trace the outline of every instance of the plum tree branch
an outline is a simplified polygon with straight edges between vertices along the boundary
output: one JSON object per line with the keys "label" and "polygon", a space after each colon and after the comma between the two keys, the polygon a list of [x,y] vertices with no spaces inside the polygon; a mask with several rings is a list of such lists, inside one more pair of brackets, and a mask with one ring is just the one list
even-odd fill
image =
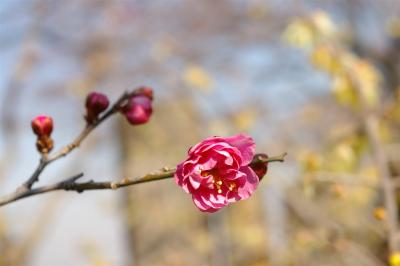
{"label": "plum tree branch", "polygon": [[[78,174],[68,178],[60,182],[49,185],[26,190],[18,190],[10,194],[0,197],[0,206],[3,206],[12,202],[25,198],[36,195],[60,190],[82,192],[88,190],[97,190],[110,189],[114,190],[121,187],[125,187],[143,183],[172,178],[175,173],[175,168],[166,167],[155,173],[150,173],[140,177],[132,178],[127,178],[117,181],[112,181],[96,182],[92,180],[85,182],[78,183],[77,180],[83,177],[83,173]],[[253,159],[250,165],[262,163],[279,162],[283,162],[285,157],[288,154],[284,153],[273,157],[268,157],[263,154],[256,154]]]}
{"label": "plum tree branch", "polygon": [[107,119],[119,111],[126,101],[128,101],[130,97],[141,93],[141,87],[130,92],[126,92],[121,95],[118,100],[114,103],[112,107],[92,123],[87,124],[81,133],[69,144],[62,148],[57,152],[52,155],[43,154],[36,169],[35,170],[28,180],[27,180],[16,190],[23,191],[28,191],[32,188],[33,184],[39,180],[39,176],[48,165],[53,162],[65,156],[80,146],[85,139],[93,130]]}
{"label": "plum tree branch", "polygon": [[[123,93],[111,107],[96,119],[87,123],[85,127],[79,135],[69,144],[52,154],[42,153],[40,160],[38,165],[30,177],[12,193],[0,197],[0,206],[2,206],[21,199],[36,195],[50,192],[60,190],[82,192],[88,190],[113,189],[159,180],[170,178],[174,176],[175,172],[175,168],[164,168],[158,172],[145,175],[141,177],[131,178],[127,178],[117,181],[96,182],[92,180],[85,182],[76,182],[84,175],[82,173],[72,176],[62,181],[48,185],[33,188],[34,184],[39,181],[39,177],[48,165],[57,160],[66,156],[81,145],[81,144],[91,132],[107,119],[122,109],[132,96],[145,94],[147,89],[142,86],[132,91]],[[285,153],[271,158],[264,154],[256,154],[253,159],[252,164],[275,162],[284,162]]]}

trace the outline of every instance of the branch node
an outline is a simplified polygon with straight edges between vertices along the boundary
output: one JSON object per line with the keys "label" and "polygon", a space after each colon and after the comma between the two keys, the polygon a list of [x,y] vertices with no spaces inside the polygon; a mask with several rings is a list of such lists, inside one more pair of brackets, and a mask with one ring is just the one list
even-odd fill
{"label": "branch node", "polygon": [[118,187],[118,183],[114,182],[110,182],[112,183],[110,185],[111,189],[116,190]]}

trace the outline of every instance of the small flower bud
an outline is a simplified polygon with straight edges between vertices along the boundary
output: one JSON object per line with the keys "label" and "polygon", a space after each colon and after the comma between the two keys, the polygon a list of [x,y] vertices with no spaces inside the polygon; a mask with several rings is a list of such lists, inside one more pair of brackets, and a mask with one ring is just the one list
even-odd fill
{"label": "small flower bud", "polygon": [[262,162],[254,164],[253,164],[250,166],[252,169],[256,174],[259,178],[260,180],[264,177],[267,172],[268,167],[267,164],[269,163],[260,163]]}
{"label": "small flower bud", "polygon": [[88,123],[91,123],[97,119],[98,115],[107,109],[109,105],[109,101],[107,96],[101,93],[93,92],[89,94],[88,95],[86,99],[86,104],[85,104],[87,111],[85,118]]}
{"label": "small flower bud", "polygon": [[32,120],[31,125],[33,131],[39,138],[43,136],[50,136],[52,132],[53,128],[53,121],[51,117],[43,115],[39,115],[41,116],[38,116]]}
{"label": "small flower bud", "polygon": [[136,95],[129,99],[128,103],[124,107],[122,111],[129,123],[133,125],[137,125],[146,123],[149,120],[152,113],[152,100],[147,94],[144,94],[140,95]]}
{"label": "small flower bud", "polygon": [[53,122],[52,118],[48,116],[41,115],[36,117],[36,118],[32,120],[31,125],[33,131],[37,136],[36,146],[39,152],[42,153],[47,153],[51,151],[53,147],[53,141],[50,136],[52,132],[53,128]]}
{"label": "small flower bud", "polygon": [[[251,168],[256,174],[259,178],[260,181],[263,177],[264,177],[267,172],[268,168],[268,163],[266,162],[258,162],[256,163],[252,163],[250,166]],[[263,159],[267,159],[268,157],[268,155],[264,154],[259,154],[260,157],[261,155]]]}

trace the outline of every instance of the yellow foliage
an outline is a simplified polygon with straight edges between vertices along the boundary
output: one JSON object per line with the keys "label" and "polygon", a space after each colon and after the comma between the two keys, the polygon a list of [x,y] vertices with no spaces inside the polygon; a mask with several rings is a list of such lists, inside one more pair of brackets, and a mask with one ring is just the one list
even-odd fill
{"label": "yellow foliage", "polygon": [[314,44],[315,40],[315,33],[313,29],[311,24],[304,20],[300,19],[297,19],[290,23],[286,29],[283,34],[283,39],[288,43],[294,46],[301,48],[309,48]]}
{"label": "yellow foliage", "polygon": [[347,160],[353,160],[356,155],[356,148],[358,148],[359,142],[358,136],[350,136],[344,140],[336,146],[336,154],[341,158]]}
{"label": "yellow foliage", "polygon": [[378,104],[379,100],[378,88],[380,81],[380,76],[374,66],[369,62],[365,60],[356,60],[353,67],[353,74],[356,75],[357,81],[363,95],[368,105],[372,106],[376,106]]}
{"label": "yellow foliage", "polygon": [[310,60],[314,66],[329,73],[329,74],[334,75],[342,72],[343,68],[342,63],[340,59],[342,59],[335,54],[340,53],[337,51],[335,53],[335,49],[337,50],[337,48],[331,46],[326,43],[321,43],[315,47],[311,53],[311,54]]}
{"label": "yellow foliage", "polygon": [[353,171],[358,161],[358,157],[354,149],[349,143],[344,142],[336,145],[333,150],[328,161],[328,163],[327,167],[331,169],[333,171],[339,171],[337,172],[346,171]]}
{"label": "yellow foliage", "polygon": [[400,266],[400,252],[395,252],[391,254],[389,258],[389,265],[392,266]]}
{"label": "yellow foliage", "polygon": [[380,81],[380,76],[379,74],[373,65],[369,62],[361,59],[356,62],[355,66],[356,66],[355,70],[362,82],[369,83],[373,85],[377,85]]}
{"label": "yellow foliage", "polygon": [[379,85],[381,78],[379,73],[371,63],[365,60],[360,59],[346,50],[339,42],[332,38],[337,32],[336,28],[332,21],[327,14],[321,11],[317,11],[308,18],[294,20],[288,27],[284,34],[285,39],[290,43],[301,48],[312,48],[310,56],[310,60],[314,66],[332,75],[333,77],[332,87],[333,95],[340,104],[353,107],[357,107],[360,103],[359,99],[360,93],[369,106],[376,106],[379,102]]}
{"label": "yellow foliage", "polygon": [[357,94],[355,90],[352,82],[348,76],[346,75],[338,75],[333,78],[332,89],[332,93],[335,98],[338,102],[340,104],[348,106],[357,106],[358,101],[357,100]]}
{"label": "yellow foliage", "polygon": [[322,11],[316,11],[308,18],[300,19],[296,19],[291,23],[287,27],[283,34],[283,39],[290,44],[300,48],[309,48],[315,45],[324,40],[328,39],[333,36],[336,32],[336,28],[334,24],[327,13]]}
{"label": "yellow foliage", "polygon": [[380,80],[380,75],[372,65],[367,61],[358,59],[348,55],[344,61],[345,64],[344,73],[334,76],[333,80],[332,89],[333,95],[340,104],[355,107],[359,106],[359,97],[357,89],[355,86],[359,86],[360,91],[366,102],[370,106],[376,106],[379,102],[379,97],[378,88]]}
{"label": "yellow foliage", "polygon": [[386,212],[384,208],[382,207],[379,207],[375,208],[373,213],[374,217],[378,220],[385,220],[386,218]]}
{"label": "yellow foliage", "polygon": [[318,10],[311,15],[311,20],[319,35],[323,36],[324,37],[329,37],[334,35],[337,30],[334,24],[329,16],[326,12],[319,10]]}
{"label": "yellow foliage", "polygon": [[195,65],[189,65],[185,71],[184,76],[184,81],[190,86],[204,91],[207,92],[211,90],[213,85],[213,81],[211,77],[207,71],[203,68],[201,66]]}
{"label": "yellow foliage", "polygon": [[308,152],[301,156],[300,160],[302,167],[303,168],[305,172],[312,172],[316,171],[320,169],[322,164],[322,158],[317,154],[312,152]]}

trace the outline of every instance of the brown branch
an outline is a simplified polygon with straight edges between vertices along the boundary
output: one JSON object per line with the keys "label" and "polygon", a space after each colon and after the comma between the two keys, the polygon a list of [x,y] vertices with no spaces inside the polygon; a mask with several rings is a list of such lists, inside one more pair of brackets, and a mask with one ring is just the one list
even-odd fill
{"label": "brown branch", "polygon": [[140,94],[141,90],[142,89],[138,88],[130,92],[126,92],[122,94],[118,100],[114,103],[112,107],[92,123],[86,125],[82,132],[69,144],[62,148],[57,152],[52,155],[48,155],[44,154],[41,158],[39,164],[30,178],[23,183],[16,191],[28,191],[32,188],[33,184],[39,180],[39,176],[48,165],[53,162],[67,155],[74,150],[80,146],[81,144],[91,132],[108,118],[118,112],[128,99],[135,95]]}
{"label": "brown branch", "polygon": [[[143,183],[166,179],[173,177],[176,169],[164,167],[163,169],[156,173],[151,173],[141,177],[131,178],[127,178],[117,181],[94,182],[93,180],[81,183],[77,183],[77,180],[83,176],[83,173],[68,178],[63,181],[49,185],[27,190],[18,190],[6,196],[0,197],[0,206],[2,206],[21,199],[32,196],[58,190],[73,191],[80,193],[87,190],[117,189],[121,187],[125,187]],[[262,154],[255,155],[251,165],[254,164],[274,162],[283,162],[286,155],[286,153],[277,156],[268,158]]]}
{"label": "brown branch", "polygon": [[[69,144],[52,154],[42,154],[41,158],[37,167],[31,176],[20,186],[13,193],[0,197],[0,206],[2,206],[20,199],[57,190],[61,190],[82,192],[86,190],[115,189],[141,183],[155,181],[173,177],[176,169],[170,168],[164,168],[161,172],[148,174],[138,178],[126,178],[119,181],[95,182],[92,180],[87,182],[79,183],[76,181],[83,176],[83,173],[68,178],[63,181],[49,185],[36,188],[32,188],[34,184],[39,180],[39,177],[46,167],[53,162],[67,155],[81,145],[81,144],[92,131],[103,122],[114,114],[120,111],[121,109],[130,98],[144,92],[139,88],[130,92],[126,92],[113,104],[111,108],[102,115],[96,120],[87,124],[83,131]],[[256,163],[283,162],[286,155],[286,153],[278,156],[268,158],[265,154],[258,154],[254,156],[252,164]]]}

